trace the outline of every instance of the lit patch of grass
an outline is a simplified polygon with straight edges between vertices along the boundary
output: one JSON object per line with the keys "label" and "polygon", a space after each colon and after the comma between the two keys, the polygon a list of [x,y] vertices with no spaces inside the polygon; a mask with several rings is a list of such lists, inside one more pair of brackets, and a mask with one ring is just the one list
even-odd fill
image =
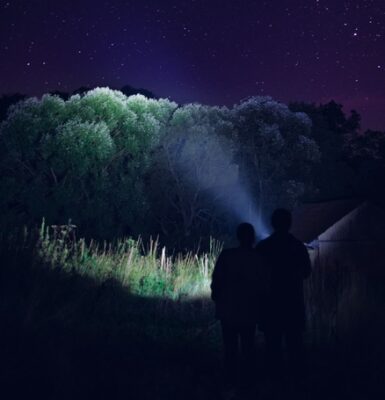
{"label": "lit patch of grass", "polygon": [[121,239],[113,243],[99,243],[91,241],[87,244],[84,239],[75,239],[70,225],[61,227],[59,231],[43,224],[40,230],[40,235],[38,243],[38,253],[42,260],[53,268],[59,268],[68,272],[76,272],[81,275],[101,281],[109,279],[114,279],[133,294],[142,296],[167,298],[177,300],[189,298],[208,297],[211,273],[216,259],[221,249],[221,245],[216,241],[212,239],[209,252],[204,254],[189,253],[172,256],[168,255],[165,247],[160,248],[158,240],[151,240],[146,248],[141,240],[135,240],[128,238]]}

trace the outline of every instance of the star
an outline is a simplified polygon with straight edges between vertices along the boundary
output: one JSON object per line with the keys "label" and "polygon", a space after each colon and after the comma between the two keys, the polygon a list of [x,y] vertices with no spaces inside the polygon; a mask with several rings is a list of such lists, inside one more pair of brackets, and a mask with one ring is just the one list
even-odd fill
{"label": "star", "polygon": [[[0,75],[6,83],[1,85],[3,92],[24,91],[33,94],[40,95],[46,92],[45,81],[58,88],[72,90],[89,82],[93,85],[108,85],[116,88],[124,84],[145,87],[163,97],[169,97],[178,102],[196,102],[231,105],[247,96],[251,96],[263,86],[266,94],[286,102],[300,99],[316,103],[332,95],[344,99],[359,98],[368,93],[373,98],[381,99],[385,90],[385,81],[378,78],[384,72],[385,0],[346,0],[338,2],[330,0],[291,0],[282,5],[282,0],[246,0],[239,2],[223,2],[219,8],[215,2],[172,0],[154,2],[106,0],[98,1],[85,0],[75,9],[54,1],[48,8],[40,2],[6,0],[0,3],[0,23],[2,34],[0,48]],[[376,121],[385,121],[379,110],[384,108],[375,106]],[[35,80],[27,79],[32,70]],[[266,81],[265,85],[257,84],[262,78]]]}

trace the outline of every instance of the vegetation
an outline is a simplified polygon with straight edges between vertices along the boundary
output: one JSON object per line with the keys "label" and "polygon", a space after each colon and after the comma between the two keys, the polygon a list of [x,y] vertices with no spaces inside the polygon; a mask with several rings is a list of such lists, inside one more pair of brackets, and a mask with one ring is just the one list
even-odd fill
{"label": "vegetation", "polygon": [[2,208],[10,211],[5,217],[14,223],[30,223],[44,217],[52,223],[64,223],[70,219],[83,227],[84,231],[100,237],[111,236],[112,229],[117,236],[127,230],[134,219],[139,224],[141,214],[147,210],[143,194],[143,174],[147,167],[151,150],[159,139],[161,124],[167,121],[176,105],[166,100],[151,100],[139,95],[128,98],[121,93],[105,89],[98,89],[83,96],[75,95],[66,101],[56,96],[46,95],[40,100],[31,98],[14,106],[1,127],[1,170]]}
{"label": "vegetation", "polygon": [[62,224],[71,219],[85,236],[102,239],[126,236],[161,236],[162,242],[170,243],[179,248],[187,248],[204,237],[206,248],[209,236],[224,237],[230,229],[225,222],[233,217],[235,207],[240,209],[237,199],[228,199],[234,185],[245,187],[252,202],[258,203],[259,217],[278,203],[293,205],[311,184],[310,166],[319,159],[317,145],[311,137],[310,120],[302,113],[293,113],[288,107],[269,98],[252,98],[231,109],[205,106],[197,104],[180,106],[168,100],[149,99],[141,95],[125,96],[122,92],[99,88],[64,100],[56,95],[45,95],[41,99],[29,98],[10,107],[7,118],[0,125],[0,187],[3,194],[0,205],[5,211],[2,215],[2,225],[17,225],[38,223],[43,217],[51,224]]}
{"label": "vegetation", "polygon": [[[269,210],[277,205],[292,207],[302,199],[364,194],[380,198],[385,195],[378,184],[384,177],[384,141],[381,132],[359,133],[359,115],[353,112],[347,117],[335,102],[320,106],[299,103],[286,106],[266,97],[250,98],[231,108],[205,106],[198,104],[180,105],[168,100],[132,94],[129,87],[123,92],[98,88],[69,96],[61,93],[26,99],[21,96],[4,98],[0,105],[0,199],[2,236],[0,242],[0,318],[2,322],[0,362],[2,388],[12,390],[15,398],[39,391],[40,398],[183,398],[215,398],[220,377],[220,337],[209,295],[209,283],[214,262],[223,242],[229,242],[229,234],[238,220],[251,220],[260,229]],[[306,339],[311,367],[309,379],[311,399],[331,398],[328,384],[333,385],[335,397],[370,398],[369,386],[379,399],[385,355],[382,280],[371,280],[356,276],[347,266],[331,273],[316,270],[307,285],[306,300],[309,317]],[[259,369],[263,365],[259,348]],[[43,220],[41,229],[32,229]]]}
{"label": "vegetation", "polygon": [[[179,398],[194,379],[192,365],[197,363],[197,349],[207,351],[217,361],[215,340],[206,342],[206,330],[212,323],[212,306],[207,297],[202,297],[202,292],[207,289],[206,283],[208,259],[188,257],[169,264],[169,257],[155,256],[155,247],[143,252],[139,243],[127,241],[112,246],[106,245],[86,244],[81,240],[75,243],[69,241],[67,234],[71,230],[62,230],[58,236],[44,228],[40,233],[21,232],[3,239],[0,254],[2,261],[0,271],[0,316],[2,323],[0,338],[4,345],[0,349],[0,381],[3,393],[16,398],[33,395],[42,399],[91,398],[116,398],[120,397],[145,398],[156,396],[163,398]],[[183,361],[186,355],[191,360],[187,363]],[[185,296],[187,290],[191,291],[191,295]]]}
{"label": "vegetation", "polygon": [[118,240],[113,243],[104,242],[100,244],[92,240],[87,244],[85,239],[74,240],[74,233],[72,224],[58,227],[46,227],[43,223],[39,233],[39,238],[36,244],[37,257],[44,264],[53,268],[58,268],[62,271],[94,279],[100,283],[110,280],[114,281],[133,295],[155,297],[179,301],[188,298],[209,297],[211,274],[213,266],[221,247],[218,242],[212,240],[209,253],[201,254],[185,253],[187,254],[168,255],[165,247],[159,248],[158,240],[150,240],[149,245],[145,246],[141,240],[125,239]]}
{"label": "vegetation", "polygon": [[277,205],[292,207],[303,199],[372,194],[379,198],[385,197],[378,188],[383,176],[384,153],[381,132],[359,133],[360,117],[355,111],[349,117],[342,112],[342,106],[333,102],[323,105],[296,103],[287,106],[267,97],[250,98],[231,108],[206,106],[198,104],[179,105],[166,99],[157,99],[150,93],[133,95],[134,89],[126,87],[119,91],[102,88],[91,90],[83,88],[71,96],[63,93],[48,94],[39,99],[18,95],[2,97],[0,101],[0,188],[1,226],[6,227],[36,224],[45,218],[48,224],[65,224],[70,218],[84,237],[102,240],[123,237],[159,237],[161,242],[173,248],[190,250],[196,242],[207,251],[211,235],[225,242],[237,221],[248,219],[262,226],[266,215]]}
{"label": "vegetation", "polygon": [[[213,306],[209,296],[209,280],[214,260],[219,250],[218,244],[213,242],[211,253],[176,255],[169,255],[153,241],[147,249],[141,241],[123,240],[111,244],[91,242],[76,238],[71,226],[47,227],[43,225],[40,230],[31,231],[25,230],[2,238],[0,252],[2,262],[0,270],[0,317],[3,327],[0,333],[1,342],[0,359],[2,391],[18,398],[33,394],[46,399],[85,398],[118,398],[125,396],[136,398],[167,398],[208,399],[218,396],[221,379],[221,344],[219,327],[214,318]],[[327,274],[323,271],[314,271],[307,287],[308,327],[306,338],[309,365],[308,388],[311,398],[322,399],[330,395],[330,386],[336,398],[377,398],[383,396],[384,351],[383,334],[385,327],[383,312],[385,301],[381,283],[364,282],[361,275],[359,279],[347,268],[339,269],[337,274]],[[264,377],[261,333],[257,335],[257,360],[262,396],[269,397],[269,388]]]}

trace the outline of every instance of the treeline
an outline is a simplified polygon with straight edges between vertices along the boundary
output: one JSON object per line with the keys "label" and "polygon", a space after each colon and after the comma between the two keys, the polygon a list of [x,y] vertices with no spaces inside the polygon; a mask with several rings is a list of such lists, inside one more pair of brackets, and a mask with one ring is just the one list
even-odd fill
{"label": "treeline", "polygon": [[151,93],[128,95],[104,87],[68,96],[62,93],[48,94],[39,99],[7,96],[0,99],[0,187],[1,223],[3,227],[39,223],[44,217],[49,224],[63,224],[70,220],[77,226],[80,235],[100,239],[109,239],[122,236],[160,236],[162,242],[180,248],[196,246],[199,240],[214,236],[225,240],[236,221],[248,219],[262,226],[266,215],[277,205],[292,207],[301,200],[351,195],[379,195],[385,169],[385,133],[369,131],[360,135],[360,117],[354,110],[348,117],[343,113],[342,106],[333,102],[323,105],[297,103],[287,106],[268,97],[252,97],[231,108],[206,106],[199,104],[179,105],[166,99],[157,99]]}

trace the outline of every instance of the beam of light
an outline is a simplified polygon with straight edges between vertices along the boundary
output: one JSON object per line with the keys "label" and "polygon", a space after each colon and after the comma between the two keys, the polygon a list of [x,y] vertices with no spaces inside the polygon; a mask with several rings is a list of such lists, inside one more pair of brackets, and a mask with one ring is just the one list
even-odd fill
{"label": "beam of light", "polygon": [[238,167],[233,160],[233,155],[230,149],[231,145],[221,138],[216,135],[215,132],[205,132],[201,134],[196,131],[192,138],[187,140],[175,161],[178,168],[184,178],[188,182],[191,187],[208,193],[218,210],[223,210],[229,220],[234,223],[249,222],[254,226],[256,234],[257,240],[261,240],[267,237],[270,233],[264,218],[259,211],[258,200],[253,197],[245,184],[240,183]]}
{"label": "beam of light", "polygon": [[247,222],[253,225],[257,236],[257,240],[261,240],[269,236],[270,232],[265,221],[264,216],[259,213],[258,208],[258,199],[253,198],[249,192],[244,186],[239,183],[237,183],[234,188],[235,192],[233,198],[231,202],[231,208],[230,210],[235,216],[239,222]]}

